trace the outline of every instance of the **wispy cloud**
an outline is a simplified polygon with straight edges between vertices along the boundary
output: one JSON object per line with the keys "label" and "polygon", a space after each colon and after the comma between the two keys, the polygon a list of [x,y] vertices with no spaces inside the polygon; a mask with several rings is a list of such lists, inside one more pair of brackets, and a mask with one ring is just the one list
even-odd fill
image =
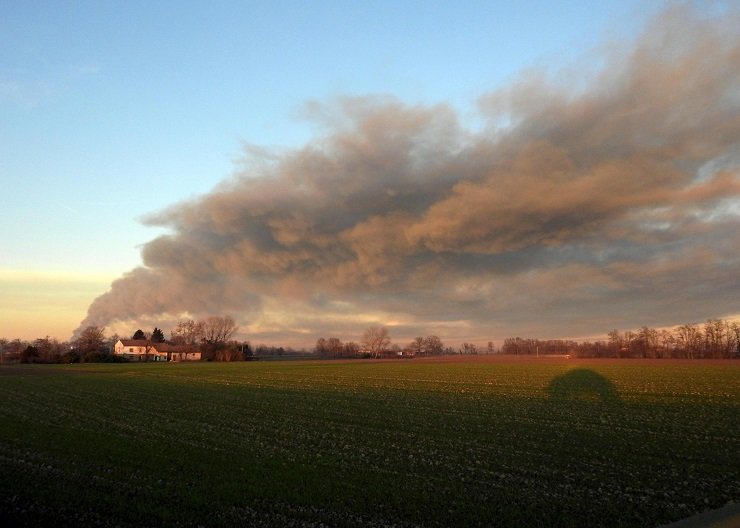
{"label": "wispy cloud", "polygon": [[50,94],[50,88],[46,83],[37,81],[26,81],[7,77],[5,78],[0,78],[0,103],[18,105],[27,108],[34,108]]}
{"label": "wispy cloud", "polygon": [[351,97],[307,105],[307,113],[322,122],[325,133],[299,150],[263,156],[258,148],[250,151],[241,171],[208,195],[151,215],[146,221],[171,231],[143,246],[143,265],[113,282],[111,290],[94,301],[82,326],[182,313],[239,313],[257,336],[294,335],[302,340],[312,332],[357,335],[370,320],[396,321],[400,335],[435,331],[452,337],[498,338],[518,332],[574,335],[617,326],[679,322],[736,312],[740,283],[740,221],[731,212],[740,199],[740,100],[740,45],[738,12],[708,17],[681,6],[662,13],[624,54],[612,56],[576,93],[542,75],[530,75],[480,99],[481,116],[492,125],[480,132],[466,130],[450,106],[411,106],[389,97]]}
{"label": "wispy cloud", "polygon": [[19,106],[23,108],[35,108],[47,101],[59,95],[74,89],[83,81],[99,74],[102,69],[94,63],[86,63],[62,68],[49,64],[42,60],[36,59],[42,66],[38,71],[22,70],[11,70],[0,75],[0,104],[6,104]]}

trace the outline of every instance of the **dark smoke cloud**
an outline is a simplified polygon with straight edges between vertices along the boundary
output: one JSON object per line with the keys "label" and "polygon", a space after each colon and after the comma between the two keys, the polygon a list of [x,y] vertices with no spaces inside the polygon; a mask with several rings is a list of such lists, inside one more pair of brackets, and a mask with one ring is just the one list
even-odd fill
{"label": "dark smoke cloud", "polygon": [[465,129],[450,106],[411,106],[389,97],[343,98],[329,103],[309,102],[305,113],[320,123],[324,134],[301,149],[275,154],[250,146],[240,171],[210,194],[152,215],[145,222],[171,230],[143,247],[143,265],[113,282],[111,290],[95,300],[81,326],[223,312],[236,314],[253,338],[310,344],[320,335],[358,336],[366,325],[394,325],[398,337],[435,332],[454,340],[500,338],[511,334],[580,335],[643,324],[671,324],[740,312],[740,236],[740,18],[736,11],[709,18],[680,6],[660,15],[629,50],[607,57],[602,71],[588,80],[574,78],[570,87],[533,74],[480,100],[481,114],[490,124],[481,133]]}

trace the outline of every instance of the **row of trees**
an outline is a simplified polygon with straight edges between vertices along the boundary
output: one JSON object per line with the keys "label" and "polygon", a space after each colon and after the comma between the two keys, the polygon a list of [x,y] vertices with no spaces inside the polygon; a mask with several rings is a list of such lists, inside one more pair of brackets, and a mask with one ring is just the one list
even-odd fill
{"label": "row of trees", "polygon": [[9,362],[36,363],[62,363],[91,362],[115,362],[121,360],[112,355],[113,347],[118,338],[117,334],[106,339],[103,329],[96,327],[88,327],[79,337],[71,342],[64,342],[48,336],[30,341],[26,341],[18,339],[8,340],[0,337],[0,363]]}
{"label": "row of trees", "polygon": [[379,358],[384,357],[416,357],[465,354],[494,353],[494,346],[492,342],[488,343],[487,347],[479,347],[470,343],[464,343],[457,349],[450,347],[446,347],[438,336],[434,335],[416,337],[409,343],[402,347],[391,342],[388,330],[384,327],[371,327],[365,331],[359,344],[352,341],[344,343],[338,338],[334,337],[326,338],[322,337],[317,340],[314,350],[315,355],[328,358],[357,357]]}
{"label": "row of trees", "polygon": [[634,331],[630,330],[621,333],[617,330],[609,331],[606,340],[588,341],[523,339],[518,337],[505,339],[501,349],[501,353],[526,355],[545,354],[569,354],[579,357],[646,358],[726,359],[740,358],[740,324],[721,319],[711,319],[702,325],[694,324],[685,324],[673,329],[656,329],[644,326]]}
{"label": "row of trees", "polygon": [[315,354],[321,357],[329,357],[333,358],[346,357],[358,357],[379,358],[387,356],[397,356],[403,354],[403,350],[397,345],[392,344],[387,327],[370,327],[364,332],[359,344],[352,341],[344,343],[338,338],[334,337],[326,338],[322,337],[317,340],[314,350]]}
{"label": "row of trees", "polygon": [[[352,358],[363,357],[373,358],[392,357],[435,356],[449,354],[477,354],[482,350],[471,343],[463,343],[460,348],[445,347],[441,339],[434,335],[415,338],[404,346],[392,343],[386,327],[371,327],[365,331],[359,343],[353,341],[343,342],[337,337],[319,338],[313,351],[297,350],[289,347],[262,345],[253,346],[249,341],[238,342],[232,338],[238,327],[232,318],[228,317],[211,317],[198,321],[190,319],[179,321],[170,334],[170,339],[166,339],[164,331],[156,327],[151,332],[138,329],[131,335],[132,339],[145,341],[153,347],[160,342],[200,350],[203,360],[216,361],[234,361],[288,357]],[[0,360],[42,363],[108,361],[121,360],[112,355],[115,344],[122,337],[117,334],[106,336],[104,328],[89,326],[73,342],[60,342],[48,337],[30,342],[18,340],[0,340]],[[490,342],[485,352],[493,353],[493,346]]]}
{"label": "row of trees", "polygon": [[[163,331],[155,326],[152,332],[136,331],[131,337],[153,343],[165,343],[199,349],[204,360],[219,361],[235,361],[275,357],[304,357],[313,355],[326,358],[438,356],[448,354],[491,354],[497,352],[491,341],[484,347],[464,342],[459,348],[445,347],[441,339],[434,335],[416,337],[403,347],[392,343],[386,327],[371,327],[364,332],[359,343],[352,341],[344,343],[337,337],[319,338],[312,352],[265,345],[252,346],[249,341],[240,342],[232,339],[238,328],[234,318],[213,316],[197,321],[190,319],[178,322],[167,341]],[[499,351],[504,354],[529,355],[560,355],[569,354],[577,357],[674,358],[706,358],[715,359],[740,358],[740,324],[721,319],[711,319],[702,325],[685,324],[671,330],[665,329],[658,330],[644,326],[635,331],[610,331],[605,340],[587,341],[507,338]],[[107,337],[103,328],[90,325],[73,342],[61,342],[48,336],[31,341],[0,339],[0,362],[46,363],[120,360],[112,354],[114,345],[120,338],[117,334]]]}
{"label": "row of trees", "polygon": [[190,319],[178,322],[175,329],[171,331],[171,343],[178,345],[206,345],[218,347],[230,342],[232,337],[238,329],[238,326],[232,317],[228,316],[212,316],[205,319],[198,321]]}

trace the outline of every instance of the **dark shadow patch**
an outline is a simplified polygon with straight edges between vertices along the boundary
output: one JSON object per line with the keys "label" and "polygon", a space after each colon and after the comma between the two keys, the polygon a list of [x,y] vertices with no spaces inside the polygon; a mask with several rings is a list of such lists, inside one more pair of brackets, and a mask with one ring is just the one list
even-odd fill
{"label": "dark shadow patch", "polygon": [[581,401],[610,402],[612,403],[621,401],[619,396],[613,384],[603,376],[589,369],[574,369],[565,374],[553,379],[548,388],[550,399],[562,401]]}

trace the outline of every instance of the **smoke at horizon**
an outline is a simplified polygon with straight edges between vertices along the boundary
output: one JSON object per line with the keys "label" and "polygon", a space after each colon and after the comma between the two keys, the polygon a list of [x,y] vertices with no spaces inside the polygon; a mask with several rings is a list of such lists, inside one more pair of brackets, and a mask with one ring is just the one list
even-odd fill
{"label": "smoke at horizon", "polygon": [[358,335],[370,324],[390,324],[401,336],[433,333],[457,337],[548,332],[553,336],[586,334],[642,324],[663,325],[737,313],[740,284],[740,46],[738,12],[705,17],[684,6],[667,10],[654,20],[630,48],[605,58],[603,69],[588,79],[572,79],[575,91],[542,75],[526,75],[510,86],[480,97],[479,111],[488,126],[477,132],[466,128],[451,105],[410,105],[390,97],[348,97],[307,104],[308,113],[321,122],[324,133],[301,148],[279,153],[247,148],[239,171],[207,195],[151,215],[146,224],[168,228],[170,232],[143,245],[143,264],[115,281],[108,292],[95,299],[80,327],[188,314],[232,313],[250,335],[311,343],[320,335]]}

